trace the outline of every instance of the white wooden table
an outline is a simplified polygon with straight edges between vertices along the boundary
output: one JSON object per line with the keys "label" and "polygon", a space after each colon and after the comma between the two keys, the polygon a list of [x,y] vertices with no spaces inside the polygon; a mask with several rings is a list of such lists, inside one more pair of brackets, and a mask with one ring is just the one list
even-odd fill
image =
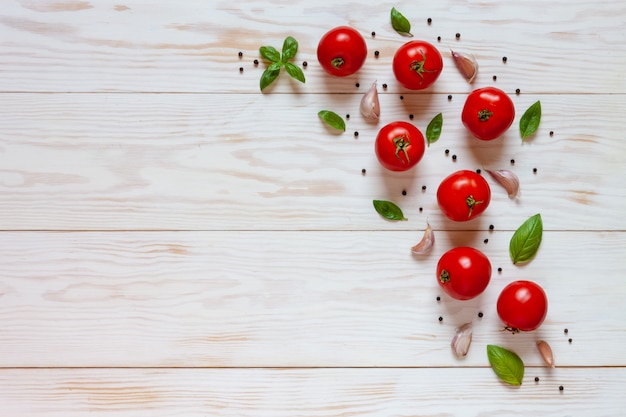
{"label": "white wooden table", "polygon": [[[0,14],[0,411],[5,416],[153,416],[620,416],[626,406],[625,308],[626,202],[626,105],[626,3],[619,1],[424,1],[420,2],[254,1],[84,1],[4,0]],[[435,192],[441,179],[457,169],[509,168],[519,175],[523,194],[514,202],[491,180],[493,199],[485,215],[464,224],[445,220],[437,206]],[[431,89],[417,93],[399,87],[390,67],[394,51],[406,40],[391,29],[388,12],[394,5],[411,20],[416,37],[435,43],[444,56],[444,73]],[[422,130],[437,112],[444,113],[444,132],[415,169],[398,175],[380,168],[373,151],[373,139],[383,123],[409,119]],[[454,245],[473,245],[488,255],[495,269],[485,294],[471,301],[457,302],[439,293],[434,271],[439,256]],[[510,94],[518,111],[513,127],[499,140],[485,144],[469,137],[460,121],[460,111],[471,88],[495,84]],[[514,335],[502,331],[494,301],[506,283],[525,277],[543,285],[551,302],[547,319],[538,331]],[[356,74],[344,79],[327,77],[316,60],[317,42],[328,29],[347,23],[364,34],[369,49],[366,65]],[[288,34],[300,41],[296,64],[308,61],[304,86],[284,75],[263,95],[257,85],[266,63],[254,64],[260,45],[280,46]],[[534,213],[542,213],[545,231],[539,254],[525,267],[512,266],[507,246],[514,229]],[[500,382],[488,365],[485,345],[497,344],[518,352],[527,366],[523,384],[515,389]],[[366,123],[357,110],[360,97],[375,79],[380,85],[382,117],[378,125]],[[537,135],[522,145],[517,128],[522,112],[540,99],[544,114]],[[448,48],[475,54],[481,67],[477,80],[470,87],[453,66]],[[474,320],[474,341],[465,360],[455,359],[449,345],[456,326]],[[398,202],[409,221],[385,222],[371,207],[373,198]],[[334,135],[316,116],[325,107],[350,116],[345,134]],[[435,230],[437,243],[429,256],[413,257],[408,249],[420,239],[428,220]],[[551,343],[558,367],[546,369],[534,345],[541,338]]]}

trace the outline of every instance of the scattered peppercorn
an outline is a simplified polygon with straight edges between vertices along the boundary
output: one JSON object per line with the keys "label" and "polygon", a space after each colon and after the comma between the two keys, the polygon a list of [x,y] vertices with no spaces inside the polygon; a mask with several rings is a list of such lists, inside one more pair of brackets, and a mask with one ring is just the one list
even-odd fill
{"label": "scattered peppercorn", "polygon": [[366,173],[366,169],[364,168],[361,170],[362,174],[365,174]]}
{"label": "scattered peppercorn", "polygon": [[385,83],[382,85],[383,89],[387,89],[387,84]]}
{"label": "scattered peppercorn", "polygon": [[497,80],[497,76],[495,75],[494,74],[492,78],[494,82],[495,81]]}
{"label": "scattered peppercorn", "polygon": [[438,295],[436,298],[437,301],[440,301],[441,299],[440,295],[439,297]]}
{"label": "scattered peppercorn", "polygon": [[403,196],[406,196],[407,195],[407,191],[405,190],[403,190],[402,193]]}
{"label": "scattered peppercorn", "polygon": [[412,121],[414,117],[414,115],[413,114],[409,114],[409,117]]}
{"label": "scattered peppercorn", "polygon": [[492,224],[490,225],[489,226],[489,230],[494,230],[494,228],[495,228],[493,224]]}
{"label": "scattered peppercorn", "polygon": [[448,100],[452,100],[452,95],[448,95]]}
{"label": "scattered peppercorn", "polygon": [[457,158],[457,156],[456,155],[452,155],[452,158],[455,162]]}
{"label": "scattered peppercorn", "polygon": [[303,61],[302,65],[306,68],[308,66],[308,62],[307,61]]}
{"label": "scattered peppercorn", "polygon": [[502,268],[500,267],[496,270],[498,270],[498,272],[502,272]]}
{"label": "scattered peppercorn", "polygon": [[432,23],[432,19],[430,18],[431,17],[427,18],[427,23],[430,24]]}
{"label": "scattered peppercorn", "polygon": [[559,391],[563,391],[564,389],[565,388],[561,385],[560,387],[559,385]]}
{"label": "scattered peppercorn", "polygon": [[405,97],[401,95],[400,98],[400,100],[403,100],[404,98]]}
{"label": "scattered peppercorn", "polygon": [[518,87],[515,92],[518,96],[519,95],[521,91]]}
{"label": "scattered peppercorn", "polygon": [[448,155],[450,151],[448,150],[450,149],[446,149],[445,152],[446,155]]}
{"label": "scattered peppercorn", "polygon": [[549,133],[550,136],[553,136],[554,134],[553,130],[552,132],[551,130]]}
{"label": "scattered peppercorn", "polygon": [[240,73],[244,71],[244,68],[242,67],[239,68]]}
{"label": "scattered peppercorn", "polygon": [[481,174],[481,169],[476,169],[476,173],[479,174]]}
{"label": "scattered peppercorn", "polygon": [[441,36],[438,36],[437,39],[438,42],[442,41],[441,40]]}
{"label": "scattered peppercorn", "polygon": [[537,173],[537,168],[533,168],[533,173]]}
{"label": "scattered peppercorn", "polygon": [[254,59],[254,61],[253,62],[255,66],[259,64],[259,63],[258,59]]}
{"label": "scattered peppercorn", "polygon": [[570,343],[572,343],[572,338],[569,338],[568,341]]}
{"label": "scattered peppercorn", "polygon": [[502,58],[502,62],[505,63],[507,62],[507,57],[505,56],[503,57]]}
{"label": "scattered peppercorn", "polygon": [[488,239],[486,239],[488,238],[484,239],[484,243],[487,244],[488,243]]}
{"label": "scattered peppercorn", "polygon": [[349,119],[350,118],[350,114],[346,114],[346,119]]}
{"label": "scattered peppercorn", "polygon": [[511,164],[515,164],[515,160],[513,159],[511,159],[510,162]]}
{"label": "scattered peppercorn", "polygon": [[373,36],[374,38],[376,34],[373,30],[371,33],[372,38]]}
{"label": "scattered peppercorn", "polygon": [[483,313],[481,312],[479,312],[478,315],[479,318],[482,318],[483,317]]}
{"label": "scattered peppercorn", "polygon": [[378,50],[374,52],[375,56],[378,57],[379,57],[380,52]]}
{"label": "scattered peppercorn", "polygon": [[440,316],[438,319],[441,323],[443,321],[443,317]]}
{"label": "scattered peppercorn", "polygon": [[238,54],[239,58],[243,57],[243,52],[239,51],[241,52],[238,52]]}
{"label": "scattered peppercorn", "polygon": [[355,85],[357,88],[360,87],[360,84],[357,82]]}
{"label": "scattered peppercorn", "polygon": [[358,137],[359,136],[359,132],[357,131],[355,131],[354,134],[355,137]]}
{"label": "scattered peppercorn", "polygon": [[423,208],[421,207],[419,207],[419,212],[422,212],[423,210]]}
{"label": "scattered peppercorn", "polygon": [[428,188],[426,187],[428,186],[424,185],[421,187],[423,192],[424,191]]}
{"label": "scattered peppercorn", "polygon": [[565,335],[566,334],[568,334],[568,330],[566,327],[564,330]]}
{"label": "scattered peppercorn", "polygon": [[537,382],[539,381],[539,377],[535,377],[534,379],[536,383]]}
{"label": "scattered peppercorn", "polygon": [[455,37],[457,38],[455,39],[460,39],[461,36],[460,33],[456,33]]}

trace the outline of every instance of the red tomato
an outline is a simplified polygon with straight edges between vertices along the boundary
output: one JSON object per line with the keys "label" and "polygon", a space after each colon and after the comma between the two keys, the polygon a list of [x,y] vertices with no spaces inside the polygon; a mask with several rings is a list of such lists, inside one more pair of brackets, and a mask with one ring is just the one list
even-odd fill
{"label": "red tomato", "polygon": [[416,165],[424,155],[425,149],[425,142],[424,137],[420,130],[412,124],[404,121],[397,121],[388,124],[381,128],[376,138],[375,145],[375,151],[378,159],[382,166],[392,171],[404,171],[409,169]]}
{"label": "red tomato", "polygon": [[483,292],[489,283],[491,276],[491,263],[483,253],[476,249],[469,247],[456,247],[443,254],[438,263],[437,268],[437,280],[442,289],[454,299],[463,300],[468,300],[477,296]]}
{"label": "red tomato", "polygon": [[443,66],[443,61],[441,55],[435,46],[427,42],[419,40],[414,40],[406,43],[399,48],[394,55],[393,64],[393,70],[396,78],[405,88],[413,90],[420,90],[428,87],[435,82],[441,73]]}
{"label": "red tomato", "polygon": [[483,140],[492,140],[497,138],[503,134],[512,124],[515,116],[515,111],[513,103],[509,96],[503,91],[494,87],[486,87],[472,91],[467,98],[462,113],[462,122],[471,133],[477,138]]}
{"label": "red tomato", "polygon": [[505,324],[509,330],[516,331],[531,331],[537,329],[543,322],[547,314],[548,304],[546,295],[544,291],[540,286],[533,282],[521,280],[510,283],[502,291],[497,302],[497,311],[500,318]]}
{"label": "red tomato", "polygon": [[490,188],[487,182],[481,175],[469,170],[462,170],[454,173],[445,178],[441,183],[437,191],[437,199],[439,207],[448,218],[455,221],[468,221],[480,215],[489,206],[491,193]]}
{"label": "red tomato", "polygon": [[332,75],[341,77],[351,75],[360,69],[365,61],[367,53],[367,49],[365,41],[361,34],[353,28],[346,26],[341,26],[333,29],[326,33],[321,39],[318,45],[317,52],[318,60],[325,71]]}

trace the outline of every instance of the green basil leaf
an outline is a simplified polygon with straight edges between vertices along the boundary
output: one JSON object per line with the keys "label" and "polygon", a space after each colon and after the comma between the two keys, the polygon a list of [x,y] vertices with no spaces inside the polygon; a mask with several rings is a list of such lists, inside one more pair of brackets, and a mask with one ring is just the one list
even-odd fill
{"label": "green basil leaf", "polygon": [[284,41],[282,49],[282,62],[287,63],[290,59],[294,58],[298,50],[298,43],[294,37],[288,36]]}
{"label": "green basil leaf", "polygon": [[434,117],[428,125],[426,131],[426,136],[428,147],[432,143],[436,142],[439,138],[441,134],[442,129],[443,119],[442,113],[439,113]]}
{"label": "green basil leaf", "polygon": [[541,105],[539,100],[532,105],[528,108],[521,118],[519,124],[522,141],[529,136],[533,134],[537,130],[540,123],[541,117]]}
{"label": "green basil leaf", "polygon": [[274,82],[274,81],[278,76],[280,72],[281,64],[275,62],[268,66],[268,67],[263,73],[260,80],[260,86],[261,92],[267,87]]}
{"label": "green basil leaf", "polygon": [[376,211],[383,217],[390,220],[409,220],[404,217],[402,210],[394,203],[389,201],[381,200],[373,200],[373,204]]}
{"label": "green basil leaf", "polygon": [[279,62],[280,60],[280,54],[274,47],[270,46],[262,46],[259,50],[261,56],[271,62]]}
{"label": "green basil leaf", "polygon": [[487,355],[491,366],[495,373],[502,381],[512,385],[518,386],[522,384],[524,373],[524,365],[520,357],[515,353],[504,348],[494,345],[487,345]]}
{"label": "green basil leaf", "polygon": [[510,241],[509,251],[513,264],[518,264],[525,263],[531,260],[538,250],[542,239],[543,226],[541,216],[539,213],[527,219],[514,233]]}
{"label": "green basil leaf", "polygon": [[318,112],[318,116],[326,123],[330,126],[338,130],[345,131],[346,127],[345,128],[345,123],[341,116],[338,115],[338,114],[328,110],[322,110]]}
{"label": "green basil leaf", "polygon": [[288,62],[287,61],[284,65],[287,72],[291,77],[303,83],[305,83],[305,77],[303,72],[300,68],[293,64]]}
{"label": "green basil leaf", "polygon": [[407,18],[394,7],[391,10],[391,23],[394,30],[400,34],[411,37],[414,36],[410,33],[411,25]]}

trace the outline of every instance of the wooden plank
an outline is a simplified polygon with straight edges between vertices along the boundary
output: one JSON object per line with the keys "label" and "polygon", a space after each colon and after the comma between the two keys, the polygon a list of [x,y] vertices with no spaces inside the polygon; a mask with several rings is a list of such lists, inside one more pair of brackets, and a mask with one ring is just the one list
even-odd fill
{"label": "wooden plank", "polygon": [[626,400],[622,394],[626,378],[626,368],[558,368],[549,372],[546,368],[528,368],[521,387],[514,388],[500,383],[490,369],[425,369],[174,369],[54,369],[0,370],[3,412],[13,416],[59,416],[68,417],[90,415],[123,417],[194,416],[238,417],[248,416],[289,417],[294,415],[323,417],[350,416],[482,416],[491,415],[524,416],[528,415],[610,417],[619,415],[626,405]]}
{"label": "wooden plank", "polygon": [[[0,367],[285,367],[486,366],[485,345],[499,344],[517,351],[530,366],[543,364],[534,343],[543,338],[552,345],[558,366],[625,366],[623,348],[626,341],[624,326],[622,261],[626,235],[622,232],[546,232],[537,257],[525,267],[512,266],[507,250],[511,232],[446,232],[437,230],[435,247],[429,256],[413,257],[408,249],[421,238],[421,232],[231,232],[98,232],[82,233],[4,232],[0,234],[0,304],[2,352]],[[450,248],[465,245],[479,248],[492,260],[493,280],[483,295],[471,301],[455,301],[440,293],[434,273],[439,256]],[[532,279],[544,287],[550,302],[548,317],[539,331],[510,335],[496,316],[495,303],[501,288],[516,279]],[[465,360],[456,360],[449,347],[456,327],[468,321],[474,321],[474,344]]]}
{"label": "wooden plank", "polygon": [[[550,2],[550,8],[538,0],[515,3],[491,1],[467,3],[453,0],[439,1],[417,6],[411,2],[379,2],[368,5],[323,0],[311,5],[307,0],[291,1],[288,6],[279,0],[249,1],[244,6],[232,2],[187,0],[184,7],[172,2],[147,3],[142,1],[48,2],[22,0],[5,5],[0,20],[3,36],[0,45],[0,91],[63,92],[125,91],[258,93],[258,79],[265,64],[255,68],[252,61],[259,58],[258,48],[263,45],[281,46],[286,35],[293,35],[301,42],[296,62],[308,61],[306,86],[299,86],[282,76],[273,92],[319,93],[324,92],[352,92],[355,81],[368,82],[377,79],[390,85],[390,91],[402,91],[393,77],[391,66],[393,54],[407,39],[395,33],[390,25],[389,12],[393,6],[403,11],[412,22],[416,37],[435,43],[445,57],[444,76],[430,91],[442,94],[467,92],[471,88],[455,70],[449,54],[450,47],[476,54],[481,70],[475,85],[492,84],[492,75],[498,75],[497,85],[511,92],[518,88],[525,92],[626,93],[626,83],[618,70],[626,66],[626,35],[622,29],[626,10],[624,2],[609,0],[590,2],[583,0]],[[359,73],[346,79],[325,77],[316,59],[317,44],[325,32],[333,27],[346,24],[354,27],[365,36],[369,49],[366,64]],[[502,65],[502,55],[510,58],[506,65]],[[374,58],[374,50],[380,51],[380,58]],[[426,24],[427,17],[434,19],[431,25]],[[238,51],[244,52],[244,58],[238,59]]]}
{"label": "wooden plank", "polygon": [[[621,110],[626,105],[624,95],[530,95],[512,96],[519,112],[513,126],[501,139],[487,143],[471,138],[459,120],[465,96],[456,94],[450,102],[445,96],[432,96],[426,101],[387,94],[381,96],[382,120],[378,125],[367,124],[357,111],[361,94],[327,96],[241,95],[183,95],[101,94],[91,95],[4,94],[1,106],[3,117],[0,121],[0,191],[4,198],[0,211],[0,228],[6,230],[87,230],[92,229],[279,230],[414,230],[422,227],[427,218],[440,229],[484,229],[492,222],[500,229],[514,230],[526,217],[541,211],[547,230],[626,230],[626,194],[621,182],[626,178],[624,126]],[[521,178],[521,196],[513,202],[492,179],[492,204],[482,218],[464,223],[447,222],[436,205],[436,189],[443,178],[458,169],[511,169]],[[409,120],[409,113],[414,114],[413,121],[422,131],[437,112],[445,114],[442,138],[427,149],[426,155],[414,170],[395,174],[380,168],[373,151],[373,142],[380,126],[394,120]],[[543,102],[543,120],[535,137],[522,145],[517,126],[522,112],[536,100]],[[372,199],[388,199],[400,204],[410,221],[395,223],[382,221],[372,208]],[[347,133],[335,135],[315,115],[324,107],[350,116]]]}

